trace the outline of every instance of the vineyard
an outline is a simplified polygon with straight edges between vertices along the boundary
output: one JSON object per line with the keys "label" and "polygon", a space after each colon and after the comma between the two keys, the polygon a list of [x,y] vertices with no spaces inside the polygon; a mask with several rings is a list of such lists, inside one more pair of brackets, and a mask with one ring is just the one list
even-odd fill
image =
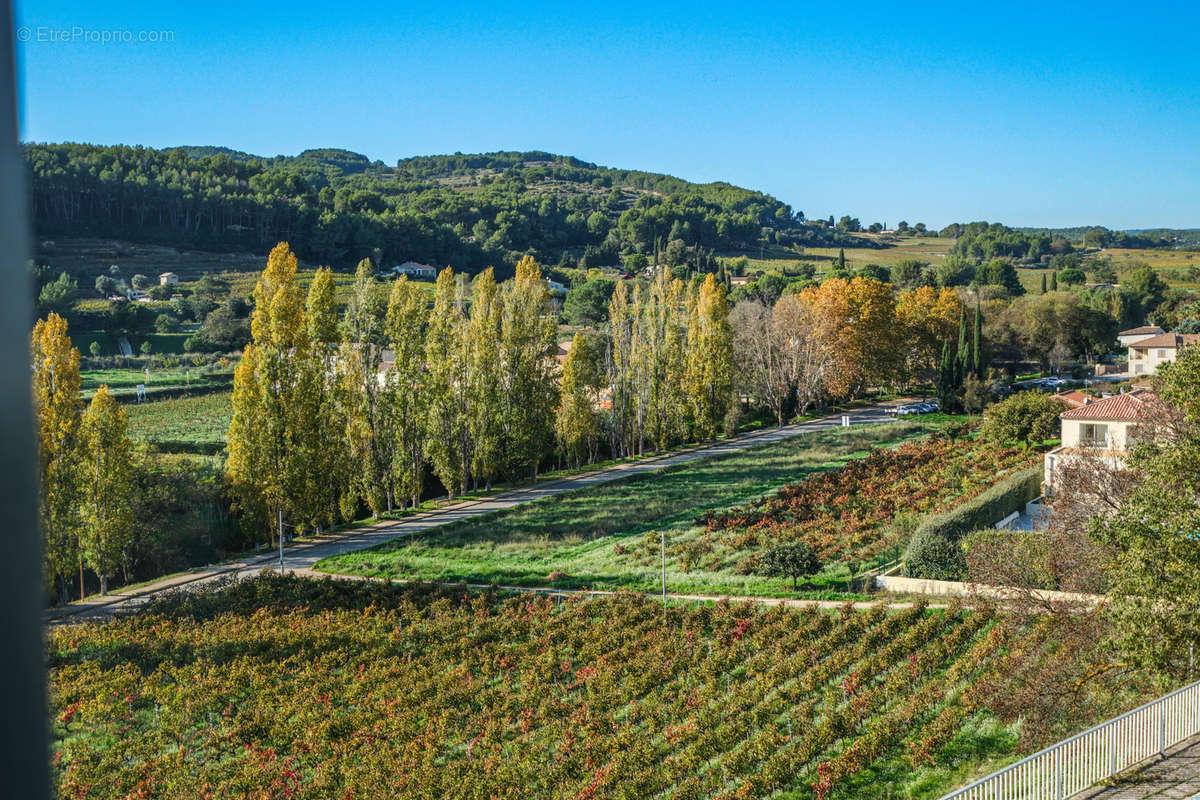
{"label": "vineyard", "polygon": [[153,400],[147,403],[126,405],[131,437],[148,441],[162,451],[212,455],[220,452],[224,446],[229,427],[232,410],[230,391],[219,391],[210,393]]}
{"label": "vineyard", "polygon": [[690,464],[625,481],[589,488],[434,530],[427,534],[322,561],[319,570],[394,578],[570,588],[654,590],[660,586],[664,543],[668,589],[672,592],[732,596],[795,596],[788,581],[763,576],[759,558],[764,549],[782,541],[803,539],[812,544],[826,564],[822,572],[805,580],[816,597],[846,591],[847,580],[857,571],[897,556],[923,515],[943,511],[981,492],[1011,471],[1035,461],[1036,454],[977,441],[926,436],[931,429],[900,423],[845,432],[826,432]]}
{"label": "vineyard", "polygon": [[549,598],[469,596],[430,587],[307,581],[264,576],[217,592],[160,602],[145,613],[102,625],[60,628],[50,632],[55,776],[61,797],[436,798],[754,798],[780,795],[803,798],[933,797],[989,760],[1011,755],[1014,734],[970,705],[970,686],[1005,644],[984,611],[871,608],[868,612],[768,609],[752,605],[662,606],[635,594],[556,602]]}
{"label": "vineyard", "polygon": [[716,546],[745,555],[739,570],[753,573],[759,549],[784,541],[804,540],[825,560],[866,564],[884,555],[893,555],[903,546],[913,523],[921,516],[942,511],[985,490],[1003,474],[1036,462],[1038,455],[1025,450],[974,440],[950,441],[944,438],[932,438],[891,448],[881,448],[838,469],[785,486],[772,495],[733,510],[708,512],[699,521]]}

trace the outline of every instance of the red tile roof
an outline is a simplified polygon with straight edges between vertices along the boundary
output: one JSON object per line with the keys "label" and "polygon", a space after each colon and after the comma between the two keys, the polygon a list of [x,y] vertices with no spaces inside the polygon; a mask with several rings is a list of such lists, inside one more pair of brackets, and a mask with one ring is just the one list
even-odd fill
{"label": "red tile roof", "polygon": [[1055,396],[1072,408],[1076,408],[1091,403],[1096,402],[1098,399],[1081,391],[1075,390],[1070,392],[1060,393]]}
{"label": "red tile roof", "polygon": [[1134,390],[1125,393],[1097,400],[1069,410],[1061,414],[1059,418],[1073,420],[1131,420],[1146,419],[1150,414],[1147,402],[1154,394],[1144,390]]}
{"label": "red tile roof", "polygon": [[1178,334],[1168,332],[1133,343],[1130,347],[1139,348],[1180,348],[1200,341],[1200,334]]}
{"label": "red tile roof", "polygon": [[1121,336],[1132,335],[1155,334],[1161,333],[1164,330],[1159,326],[1146,325],[1127,330],[1122,331],[1117,335]]}

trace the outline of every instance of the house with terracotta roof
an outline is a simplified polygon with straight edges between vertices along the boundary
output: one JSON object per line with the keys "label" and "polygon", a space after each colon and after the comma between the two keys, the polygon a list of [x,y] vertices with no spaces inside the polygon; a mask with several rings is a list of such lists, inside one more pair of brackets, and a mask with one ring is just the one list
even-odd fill
{"label": "house with terracotta roof", "polygon": [[1054,396],[1070,408],[1076,408],[1094,402],[1099,399],[1078,390],[1075,390],[1067,392],[1059,393]]}
{"label": "house with terracotta roof", "polygon": [[1086,458],[1100,458],[1108,462],[1111,468],[1120,469],[1137,436],[1144,435],[1161,421],[1162,408],[1155,393],[1147,389],[1135,389],[1128,392],[1103,398],[1089,398],[1060,414],[1061,428],[1061,445],[1047,453],[1044,459],[1044,492],[1053,495],[1055,484],[1064,466],[1073,459]]}
{"label": "house with terracotta roof", "polygon": [[1122,347],[1128,347],[1137,342],[1162,334],[1166,331],[1158,325],[1146,325],[1123,331],[1118,334],[1118,341]]}
{"label": "house with terracotta roof", "polygon": [[1128,346],[1128,371],[1131,376],[1154,374],[1161,364],[1175,361],[1180,350],[1185,347],[1200,342],[1200,334],[1180,334],[1167,332],[1142,338]]}

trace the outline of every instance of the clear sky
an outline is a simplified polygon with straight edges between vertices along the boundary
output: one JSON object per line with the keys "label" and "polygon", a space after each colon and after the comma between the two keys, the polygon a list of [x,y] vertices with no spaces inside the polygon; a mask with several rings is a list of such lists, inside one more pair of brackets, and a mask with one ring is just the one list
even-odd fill
{"label": "clear sky", "polygon": [[[603,165],[668,173],[696,181],[723,180],[770,193],[813,216],[852,214],[868,222],[990,220],[1021,226],[1200,227],[1200,5],[1194,2],[982,3],[607,3],[309,2],[70,2],[26,0],[18,8],[24,139],[149,145],[213,144],[264,155],[293,154],[311,147],[344,147],[390,163],[409,155],[537,149],[576,156]],[[112,30],[129,31],[133,42],[87,41]],[[142,32],[168,31],[170,41],[139,41]]]}

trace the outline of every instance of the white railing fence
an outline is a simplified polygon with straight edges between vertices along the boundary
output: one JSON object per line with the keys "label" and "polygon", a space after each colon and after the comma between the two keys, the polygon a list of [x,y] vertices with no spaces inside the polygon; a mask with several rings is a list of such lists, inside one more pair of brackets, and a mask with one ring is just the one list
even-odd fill
{"label": "white railing fence", "polygon": [[1154,756],[1164,754],[1166,750],[1200,732],[1200,682],[1196,682],[1045,749],[945,796],[942,800],[1063,800]]}

